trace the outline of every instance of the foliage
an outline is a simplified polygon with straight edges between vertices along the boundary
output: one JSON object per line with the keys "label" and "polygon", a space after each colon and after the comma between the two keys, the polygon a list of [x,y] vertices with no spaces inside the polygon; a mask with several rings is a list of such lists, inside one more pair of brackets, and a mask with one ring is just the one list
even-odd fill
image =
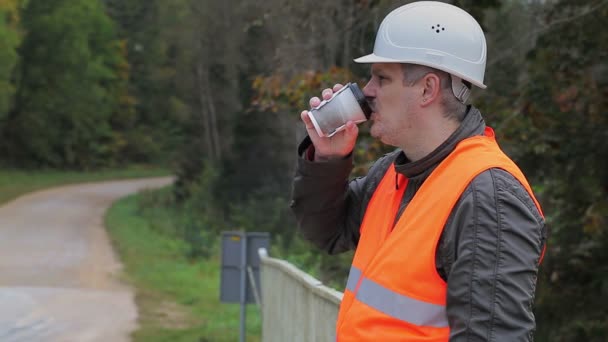
{"label": "foliage", "polygon": [[120,80],[115,71],[124,63],[121,55],[119,42],[114,39],[113,23],[105,15],[99,2],[92,0],[64,1],[47,2],[31,1],[24,11],[22,19],[26,34],[20,49],[19,88],[16,95],[15,109],[9,117],[5,131],[13,161],[18,164],[24,163],[43,166],[89,168],[107,164],[107,160],[113,158],[110,147],[114,138],[109,122],[111,115],[117,108],[117,101],[112,92],[119,86]]}
{"label": "foliage", "polygon": [[[591,341],[602,341],[608,333],[607,307],[608,273],[608,254],[605,249],[608,244],[608,120],[606,116],[608,85],[607,51],[608,35],[603,28],[608,16],[608,6],[603,2],[562,0],[544,14],[545,26],[535,48],[529,54],[529,81],[525,87],[525,104],[518,124],[514,122],[507,127],[525,137],[525,143],[520,143],[516,152],[532,175],[543,181],[542,194],[551,229],[548,256],[543,269],[538,299],[539,336],[552,341],[586,340]],[[568,315],[563,314],[563,307],[571,308]]]}
{"label": "foliage", "polygon": [[281,239],[281,246],[286,249],[290,247],[292,242],[295,237],[295,231],[291,228],[295,224],[288,207],[284,205],[288,199],[277,194],[268,188],[265,192],[263,188],[246,197],[246,201],[234,203],[229,210],[230,226],[237,230],[270,232],[273,237]]}
{"label": "foliage", "polygon": [[[161,189],[126,198],[115,203],[106,215],[106,225],[112,241],[120,255],[125,266],[129,281],[136,289],[136,302],[138,306],[138,329],[132,336],[134,341],[233,341],[238,338],[239,326],[239,304],[224,304],[219,301],[220,272],[217,239],[213,239],[212,257],[206,259],[185,257],[189,249],[189,245],[173,233],[179,230],[180,212],[167,205],[172,199],[170,189]],[[260,337],[261,321],[258,308],[251,304],[247,309],[247,341],[259,341]]]}
{"label": "foliage", "polygon": [[214,198],[215,185],[219,175],[214,167],[211,165],[205,168],[201,176],[197,178],[197,182],[191,184],[187,187],[190,192],[187,200],[178,207],[183,214],[181,218],[183,233],[183,239],[188,242],[190,248],[187,254],[191,257],[209,256],[214,236],[219,236],[221,231],[226,229],[222,214]]}
{"label": "foliage", "polygon": [[315,72],[311,70],[306,71],[300,74],[293,75],[290,79],[285,79],[285,75],[275,74],[265,77],[259,76],[254,79],[252,87],[256,94],[251,103],[259,110],[276,112],[281,111],[291,111],[295,108],[308,108],[308,99],[314,96],[318,96],[319,89],[329,88],[338,83],[345,84],[355,78],[349,69],[337,67],[332,67],[326,72]]}
{"label": "foliage", "polygon": [[14,94],[15,86],[13,78],[13,70],[17,62],[17,52],[16,50],[20,43],[20,39],[19,24],[20,20],[19,15],[19,7],[22,1],[16,0],[7,1],[0,2],[0,47],[2,47],[0,50],[0,123],[5,119],[11,106],[12,98]]}
{"label": "foliage", "polygon": [[[124,158],[141,162],[165,160],[170,159],[174,149],[179,145],[182,126],[179,116],[184,113],[174,106],[179,105],[178,92],[176,88],[180,86],[176,79],[176,70],[181,62],[174,56],[177,50],[173,42],[175,37],[167,37],[172,28],[169,23],[180,18],[173,13],[163,13],[164,6],[171,7],[156,0],[104,0],[107,12],[116,24],[118,37],[121,41],[121,51],[127,62],[121,72],[127,86],[121,89],[120,104],[129,106],[128,118],[120,118],[125,131],[122,137],[124,144]],[[126,115],[123,110],[120,115]]]}

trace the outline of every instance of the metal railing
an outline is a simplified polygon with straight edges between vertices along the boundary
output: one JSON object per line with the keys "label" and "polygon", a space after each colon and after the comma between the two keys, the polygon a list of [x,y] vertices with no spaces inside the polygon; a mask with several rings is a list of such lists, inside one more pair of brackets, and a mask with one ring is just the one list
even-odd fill
{"label": "metal railing", "polygon": [[316,342],[335,341],[335,327],[339,306],[342,299],[342,293],[325,286],[318,280],[286,261],[269,257],[265,248],[260,248],[258,252],[261,261],[262,313],[263,324],[262,331],[262,342],[283,342],[287,341],[300,342]]}

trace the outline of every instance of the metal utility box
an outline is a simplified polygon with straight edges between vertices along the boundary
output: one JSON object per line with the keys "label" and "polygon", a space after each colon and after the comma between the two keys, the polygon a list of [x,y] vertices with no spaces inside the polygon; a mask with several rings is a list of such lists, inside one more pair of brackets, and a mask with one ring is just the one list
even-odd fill
{"label": "metal utility box", "polygon": [[259,272],[260,260],[257,252],[259,248],[264,248],[269,249],[270,234],[265,232],[253,232],[229,231],[227,232],[222,232],[221,267],[220,301],[228,303],[242,303],[241,296],[244,286],[245,288],[245,303],[255,303],[255,294],[250,279],[250,273],[252,273],[256,289],[260,294],[260,276]]}

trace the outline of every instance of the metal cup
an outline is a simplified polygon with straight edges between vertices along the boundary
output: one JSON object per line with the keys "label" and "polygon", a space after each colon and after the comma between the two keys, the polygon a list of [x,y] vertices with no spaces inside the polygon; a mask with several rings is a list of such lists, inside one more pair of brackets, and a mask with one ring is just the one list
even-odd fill
{"label": "metal cup", "polygon": [[352,121],[357,124],[364,122],[369,119],[372,111],[363,93],[356,83],[349,83],[332,95],[330,99],[322,101],[320,105],[308,111],[308,115],[312,122],[318,135],[322,137],[330,137],[346,128],[346,122]]}

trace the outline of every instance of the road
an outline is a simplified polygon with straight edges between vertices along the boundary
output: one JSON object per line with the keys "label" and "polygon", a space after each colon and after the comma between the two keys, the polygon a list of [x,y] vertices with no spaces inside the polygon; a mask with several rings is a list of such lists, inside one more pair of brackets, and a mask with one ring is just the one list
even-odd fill
{"label": "road", "polygon": [[120,281],[121,265],[112,248],[103,225],[104,213],[116,199],[145,188],[162,186],[170,183],[172,178],[154,178],[152,179],[93,183],[56,188],[26,195],[0,207],[0,341],[5,342],[90,342],[114,342],[129,341],[129,335],[137,326],[137,309],[135,305],[133,290]]}

